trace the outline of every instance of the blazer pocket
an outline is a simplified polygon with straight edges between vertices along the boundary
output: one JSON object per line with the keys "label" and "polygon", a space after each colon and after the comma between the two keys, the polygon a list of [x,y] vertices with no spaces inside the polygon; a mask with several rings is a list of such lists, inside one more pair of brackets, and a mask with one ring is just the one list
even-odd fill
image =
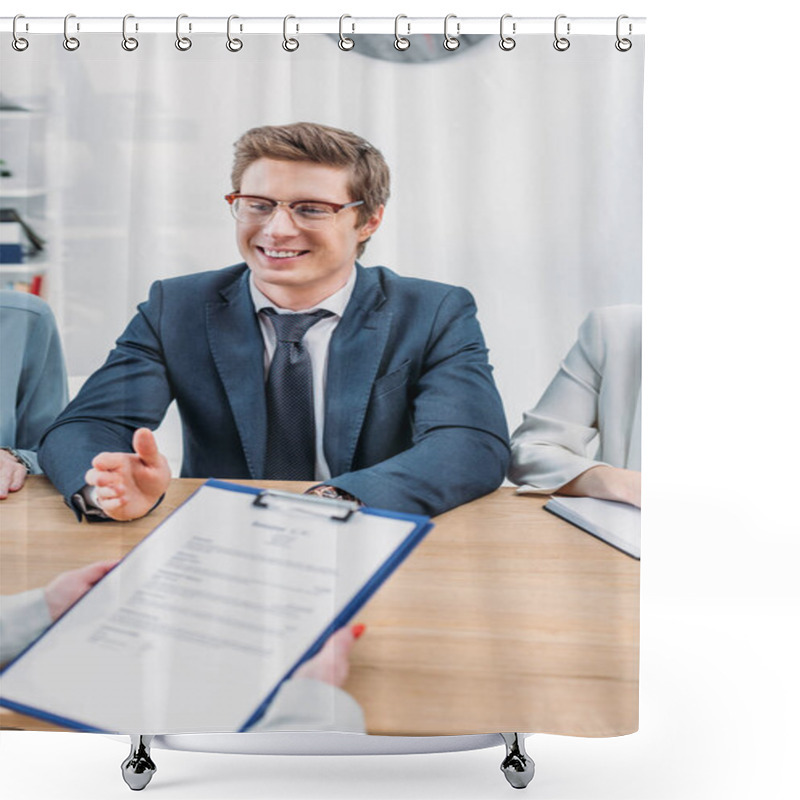
{"label": "blazer pocket", "polygon": [[391,392],[398,388],[405,386],[408,380],[411,364],[410,360],[407,360],[396,369],[389,373],[380,377],[374,382],[372,396],[375,399]]}

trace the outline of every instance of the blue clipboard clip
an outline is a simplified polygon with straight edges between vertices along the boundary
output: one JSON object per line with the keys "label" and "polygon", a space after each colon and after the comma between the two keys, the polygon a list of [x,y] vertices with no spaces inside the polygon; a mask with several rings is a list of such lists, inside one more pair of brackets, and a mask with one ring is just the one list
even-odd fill
{"label": "blue clipboard clip", "polygon": [[346,522],[360,507],[358,503],[350,501],[319,497],[315,495],[306,495],[272,489],[263,489],[254,499],[252,505],[257,507],[304,513],[337,521]]}

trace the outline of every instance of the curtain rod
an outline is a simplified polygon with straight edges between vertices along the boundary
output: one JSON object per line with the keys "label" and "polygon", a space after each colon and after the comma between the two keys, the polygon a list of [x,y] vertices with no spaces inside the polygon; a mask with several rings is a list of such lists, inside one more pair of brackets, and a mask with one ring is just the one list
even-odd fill
{"label": "curtain rod", "polygon": [[[341,22],[339,17],[236,17],[231,20],[231,31],[237,34],[283,34],[286,29],[292,35],[337,33],[348,35],[372,33],[409,35],[420,34],[444,35],[445,17],[361,17],[345,15]],[[571,35],[615,35],[619,23],[621,36],[643,35],[646,21],[644,17],[625,17],[618,23],[617,18],[583,18],[558,15],[559,32],[567,32]],[[448,15],[447,30],[451,36],[470,34],[500,34],[500,17],[462,17]],[[503,35],[554,34],[555,17],[517,17],[504,14]],[[70,36],[76,33],[122,33],[123,17],[84,17],[71,14],[66,22]],[[228,30],[228,18],[181,15],[180,28],[182,34],[225,34]],[[65,17],[19,16],[16,28],[17,34],[65,33]],[[177,22],[175,17],[143,17],[129,16],[126,26],[127,33],[175,33]],[[13,17],[2,17],[0,21],[0,32],[11,33],[13,29]]]}

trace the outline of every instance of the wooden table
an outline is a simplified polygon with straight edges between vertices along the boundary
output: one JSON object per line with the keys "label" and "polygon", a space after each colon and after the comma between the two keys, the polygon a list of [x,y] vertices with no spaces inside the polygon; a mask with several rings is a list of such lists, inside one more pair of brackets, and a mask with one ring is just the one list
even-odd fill
{"label": "wooden table", "polygon": [[[587,736],[610,736],[634,732],[638,726],[639,562],[627,556],[543,510],[544,498],[514,495],[513,489],[505,488],[435,518],[435,528],[354,619],[367,625],[367,631],[353,649],[351,675],[346,688],[363,706],[370,734],[421,735],[525,731]],[[0,594],[11,594],[45,584],[60,572],[103,559],[122,557],[203,481],[174,479],[164,502],[146,518],[130,523],[79,523],[46,479],[32,476],[22,490],[0,503]],[[0,708],[0,727],[59,731],[54,725]],[[249,481],[253,485],[301,491],[307,484]]]}

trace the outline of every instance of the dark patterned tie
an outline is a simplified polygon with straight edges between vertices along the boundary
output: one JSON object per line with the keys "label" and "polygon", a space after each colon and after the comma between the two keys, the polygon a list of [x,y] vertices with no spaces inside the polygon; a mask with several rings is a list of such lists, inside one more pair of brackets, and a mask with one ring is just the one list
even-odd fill
{"label": "dark patterned tie", "polygon": [[332,316],[332,312],[321,310],[305,314],[278,314],[273,308],[261,309],[271,319],[276,335],[276,345],[269,369],[266,384],[267,424],[268,422],[267,445],[266,478],[274,480],[315,480],[316,445],[312,369],[309,354],[302,341],[307,331],[322,318]]}

